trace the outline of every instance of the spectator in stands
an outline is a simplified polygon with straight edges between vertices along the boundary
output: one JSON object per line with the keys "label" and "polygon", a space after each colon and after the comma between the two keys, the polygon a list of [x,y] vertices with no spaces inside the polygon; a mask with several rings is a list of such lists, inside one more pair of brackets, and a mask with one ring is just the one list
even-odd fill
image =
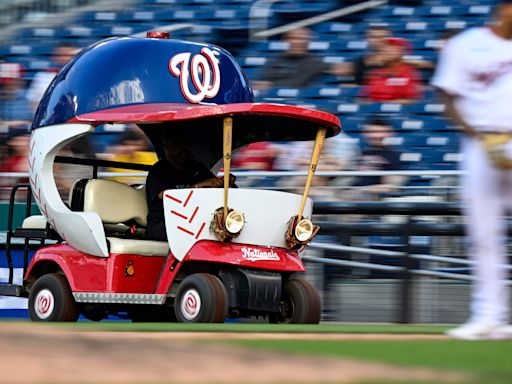
{"label": "spectator in stands", "polygon": [[[266,171],[266,172],[275,170],[275,164],[279,151],[279,147],[273,143],[265,142],[261,142],[257,143],[253,143],[246,147],[236,152],[233,157],[232,165],[233,169],[252,171]],[[239,186],[244,187],[265,187],[274,186],[276,179],[273,177],[253,176],[244,178]]]}
{"label": "spectator in stands", "polygon": [[[335,172],[340,171],[354,170],[359,153],[356,140],[341,132],[339,135],[326,140],[321,155],[317,169],[317,171]],[[280,170],[302,171],[306,171],[310,165],[313,142],[296,142],[280,146],[280,155],[276,163]],[[313,188],[311,195],[318,199],[333,201],[340,198],[337,187],[350,184],[352,180],[345,177],[325,176],[321,176],[317,175],[313,180]],[[294,177],[281,180],[280,185],[284,187],[299,187],[297,193],[302,193],[301,189],[304,185],[304,178],[300,177]]]}
{"label": "spectator in stands", "polygon": [[28,172],[28,164],[27,160],[29,144],[29,136],[28,131],[24,128],[15,128],[10,130],[6,143],[8,150],[8,155],[0,167],[2,172]]}
{"label": "spectator in stands", "polygon": [[276,86],[280,87],[299,88],[307,86],[311,84],[326,72],[327,67],[320,59],[312,55],[309,50],[309,44],[311,41],[311,31],[306,28],[299,28],[287,32],[283,40],[289,44],[288,49],[281,54],[268,65],[262,76],[261,80],[253,83],[255,89],[267,89]]}
{"label": "spectator in stands", "polygon": [[407,40],[399,38],[387,38],[385,41],[385,47],[383,53],[383,58],[384,66],[370,71],[366,80],[362,95],[368,98],[372,101],[382,102],[411,103],[421,99],[422,95],[421,90],[421,78],[420,74],[412,65],[408,64],[403,61],[403,56],[411,48]]}
{"label": "spectator in stands", "polygon": [[[359,171],[383,171],[400,170],[401,166],[400,161],[400,154],[389,146],[385,141],[395,134],[390,124],[383,119],[378,117],[372,119],[363,125],[363,136],[365,141],[357,167]],[[359,199],[361,196],[361,190],[368,194],[367,198],[374,199],[383,193],[395,191],[397,187],[403,183],[403,178],[399,176],[384,175],[386,176],[368,176],[360,177],[354,185],[360,187],[357,193]]]}
{"label": "spectator in stands", "polygon": [[2,166],[8,157],[9,151],[8,152],[8,147],[6,142],[8,136],[6,132],[1,132],[0,130],[0,167],[2,167]]}
{"label": "spectator in stands", "polygon": [[34,114],[41,99],[49,85],[60,69],[77,53],[78,49],[77,47],[69,43],[64,42],[58,45],[54,50],[52,59],[53,61],[54,67],[36,73],[27,91],[27,97],[31,104]]}
{"label": "spectator in stands", "polygon": [[368,73],[373,69],[382,67],[384,64],[385,39],[391,37],[391,32],[387,26],[383,25],[372,25],[366,32],[367,52],[356,59],[352,65],[352,69],[355,82],[360,85],[363,85]]}
{"label": "spectator in stands", "polygon": [[264,142],[250,144],[248,147],[237,152],[234,156],[232,166],[241,170],[274,171],[274,165],[278,152],[277,148],[272,143]]}
{"label": "spectator in stands", "polygon": [[373,69],[382,67],[384,64],[384,53],[385,39],[391,37],[391,32],[386,25],[376,24],[378,25],[371,25],[366,32],[367,51],[352,62],[346,62],[335,64],[332,69],[333,75],[348,77],[353,77],[356,84],[361,85],[363,84],[369,71]]}
{"label": "spectator in stands", "polygon": [[[0,172],[17,173],[24,173],[28,172],[28,163],[27,158],[29,150],[29,135],[26,127],[21,127],[17,126],[16,128],[10,128],[5,144],[5,152],[0,165]],[[28,178],[18,177],[7,177],[5,178],[0,178],[0,199],[6,199],[8,198],[11,187],[19,183],[24,183],[28,182]],[[22,195],[17,197],[23,197]]]}
{"label": "spectator in stands", "polygon": [[29,104],[25,96],[24,89],[25,81],[22,77],[22,65],[15,63],[0,63],[0,125],[4,125],[4,132],[10,127],[22,126],[27,127],[29,123],[32,119],[32,115]]}

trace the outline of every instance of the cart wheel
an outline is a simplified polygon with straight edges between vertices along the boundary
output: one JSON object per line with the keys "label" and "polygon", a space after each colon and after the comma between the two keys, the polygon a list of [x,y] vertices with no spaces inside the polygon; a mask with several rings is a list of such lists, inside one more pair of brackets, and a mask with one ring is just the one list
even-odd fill
{"label": "cart wheel", "polygon": [[318,324],[320,320],[321,310],[320,298],[315,288],[305,280],[292,279],[285,282],[278,313],[273,313],[269,315],[269,323],[289,323],[312,324]]}
{"label": "cart wheel", "polygon": [[28,308],[31,320],[36,321],[75,322],[78,318],[77,308],[68,283],[66,279],[62,274],[52,273],[43,276],[36,280],[29,294]]}
{"label": "cart wheel", "polygon": [[176,317],[179,322],[190,323],[222,323],[227,315],[228,311],[228,298],[226,289],[220,279],[214,275],[203,273],[197,273],[186,277],[181,283],[178,288],[174,305]]}

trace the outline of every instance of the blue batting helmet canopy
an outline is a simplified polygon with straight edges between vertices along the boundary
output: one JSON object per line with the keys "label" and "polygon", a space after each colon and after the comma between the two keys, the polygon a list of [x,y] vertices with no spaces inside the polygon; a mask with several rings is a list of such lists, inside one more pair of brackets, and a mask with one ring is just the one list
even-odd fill
{"label": "blue batting helmet canopy", "polygon": [[[33,122],[33,128],[81,120],[80,116],[100,111],[123,108],[120,112],[141,111],[140,106],[153,111],[158,110],[157,105],[170,104],[217,105],[239,103],[251,103],[255,100],[248,80],[234,59],[227,51],[212,45],[166,39],[165,35],[153,34],[162,38],[113,38],[101,41],[83,50],[60,71],[49,87],[41,101]],[[118,120],[123,120],[121,114],[116,114]]]}

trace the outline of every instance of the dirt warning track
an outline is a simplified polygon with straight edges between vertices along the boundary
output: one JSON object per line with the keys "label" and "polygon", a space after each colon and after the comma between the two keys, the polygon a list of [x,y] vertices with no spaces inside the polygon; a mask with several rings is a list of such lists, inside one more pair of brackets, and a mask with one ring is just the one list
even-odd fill
{"label": "dirt warning track", "polygon": [[[338,383],[391,380],[396,381],[415,381],[458,382],[464,377],[457,373],[443,372],[426,369],[413,369],[347,359],[321,358],[282,354],[215,343],[216,340],[252,339],[295,339],[342,338],[353,339],[357,336],[367,339],[374,336],[362,335],[228,333],[154,332],[141,333],[131,332],[87,332],[26,325],[19,327],[0,324],[0,383],[133,383],[262,383]],[[201,340],[209,341],[201,344]]]}

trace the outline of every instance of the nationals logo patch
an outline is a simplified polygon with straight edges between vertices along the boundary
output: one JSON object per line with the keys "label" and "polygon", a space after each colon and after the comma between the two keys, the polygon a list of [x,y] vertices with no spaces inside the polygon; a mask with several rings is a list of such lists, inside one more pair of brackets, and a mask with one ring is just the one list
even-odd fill
{"label": "nationals logo patch", "polygon": [[[170,59],[169,64],[169,69],[172,75],[180,78],[180,85],[182,93],[187,100],[192,103],[198,103],[205,99],[213,98],[218,94],[220,87],[220,78],[219,61],[216,56],[220,54],[206,47],[201,49],[200,53],[195,55],[191,58],[192,54],[189,52],[177,54]],[[189,87],[190,75],[192,77],[193,91]]]}
{"label": "nationals logo patch", "polygon": [[247,260],[252,261],[261,261],[265,260],[272,261],[279,261],[280,259],[278,254],[272,250],[268,251],[262,251],[255,248],[244,247],[241,249],[242,253],[242,257]]}

